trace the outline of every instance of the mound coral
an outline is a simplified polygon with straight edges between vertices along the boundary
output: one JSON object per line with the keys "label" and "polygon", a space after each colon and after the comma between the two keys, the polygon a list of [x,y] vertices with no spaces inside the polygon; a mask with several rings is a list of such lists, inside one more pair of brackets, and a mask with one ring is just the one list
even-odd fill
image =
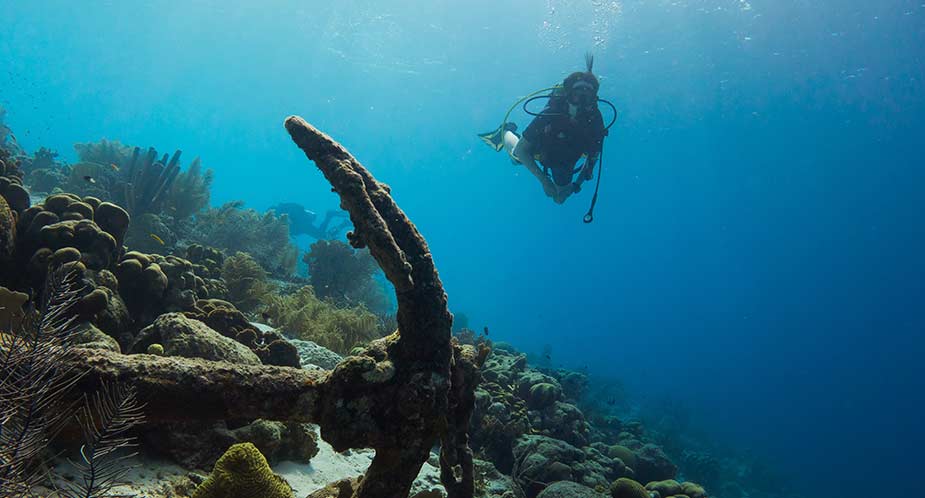
{"label": "mound coral", "polygon": [[17,250],[19,263],[30,269],[27,273],[32,288],[42,288],[48,264],[53,254],[60,249],[69,248],[75,249],[77,257],[87,268],[98,271],[109,268],[119,257],[122,248],[120,244],[129,222],[128,214],[116,205],[90,197],[81,198],[72,194],[59,194],[48,197],[43,203],[24,210],[19,217],[17,224]]}
{"label": "mound coral", "polygon": [[532,386],[529,391],[528,402],[531,408],[541,409],[552,405],[555,401],[561,397],[561,389],[556,385],[548,383],[539,383]]}
{"label": "mound coral", "polygon": [[192,498],[293,498],[293,493],[291,488],[285,480],[272,472],[265,458],[252,443],[242,443],[231,446],[216,463],[212,473],[193,493]]}
{"label": "mound coral", "polygon": [[213,330],[203,323],[178,313],[166,313],[157,318],[153,324],[140,331],[132,348],[136,353],[147,352],[151,346],[160,345],[164,355],[206,359],[214,361],[223,361],[236,364],[258,365],[262,362],[251,350],[242,344]]}
{"label": "mound coral", "polygon": [[200,272],[211,278],[220,278],[223,264],[225,259],[225,254],[220,250],[213,247],[197,244],[192,244],[187,248],[186,255],[187,259],[196,265],[201,266]]}
{"label": "mound coral", "polygon": [[628,467],[635,470],[636,466],[636,457],[634,452],[630,449],[624,446],[618,445],[613,445],[608,448],[608,456],[619,459]]}
{"label": "mound coral", "polygon": [[688,481],[681,483],[681,490],[680,495],[687,496],[690,498],[706,498],[707,495],[706,492],[702,486],[698,484],[693,482]]}
{"label": "mound coral", "polygon": [[289,366],[295,368],[300,368],[300,359],[298,350],[295,345],[284,339],[279,333],[272,330],[262,330],[253,326],[244,315],[231,304],[217,299],[201,299],[196,302],[194,310],[185,313],[188,317],[201,321],[214,330],[247,346],[258,356],[263,364],[270,365]]}
{"label": "mound coral", "polygon": [[275,327],[294,337],[305,340],[309,340],[340,354],[348,354],[354,346],[364,344],[379,337],[379,322],[376,316],[368,311],[362,306],[348,307],[338,307],[332,303],[323,301],[317,297],[312,286],[306,286],[291,295],[272,296],[267,303],[266,312]]}
{"label": "mound coral", "polygon": [[160,314],[173,311],[192,311],[198,299],[210,297],[209,292],[210,287],[203,278],[195,274],[194,266],[187,260],[174,256],[163,256],[155,254],[145,254],[134,251],[127,252],[113,270],[119,282],[119,290],[127,305],[137,326],[142,327],[153,322]]}
{"label": "mound coral", "polygon": [[18,213],[23,211],[29,207],[31,203],[28,191],[22,185],[22,174],[17,165],[11,157],[6,159],[0,159],[0,196],[4,197],[11,209]]}
{"label": "mound coral", "polygon": [[667,480],[649,482],[645,486],[645,490],[657,492],[661,496],[666,498],[680,494],[682,491],[682,487],[680,483],[672,479]]}
{"label": "mound coral", "polygon": [[378,270],[378,266],[367,250],[354,250],[344,242],[333,240],[318,240],[310,245],[310,251],[304,255],[303,260],[308,266],[310,281],[320,299],[332,299],[337,305],[354,305],[362,303],[369,309],[379,313],[384,312],[387,305],[382,287],[373,279],[374,273]]}

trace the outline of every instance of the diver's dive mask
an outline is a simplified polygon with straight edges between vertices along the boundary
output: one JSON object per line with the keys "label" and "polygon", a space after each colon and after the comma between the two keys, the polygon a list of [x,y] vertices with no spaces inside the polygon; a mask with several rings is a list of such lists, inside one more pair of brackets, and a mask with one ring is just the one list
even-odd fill
{"label": "diver's dive mask", "polygon": [[588,108],[593,106],[597,101],[597,97],[595,89],[593,85],[586,81],[578,81],[572,85],[567,94],[567,99],[570,104],[582,108]]}

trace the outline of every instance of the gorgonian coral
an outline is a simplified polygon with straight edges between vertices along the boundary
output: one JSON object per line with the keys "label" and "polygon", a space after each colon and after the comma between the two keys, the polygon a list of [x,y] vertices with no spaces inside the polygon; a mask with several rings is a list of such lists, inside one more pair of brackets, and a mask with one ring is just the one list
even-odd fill
{"label": "gorgonian coral", "polygon": [[228,291],[228,299],[239,309],[245,312],[255,312],[268,298],[268,294],[272,291],[272,287],[267,281],[266,273],[252,256],[246,253],[238,252],[230,257],[226,258],[222,266],[222,276],[226,283]]}
{"label": "gorgonian coral", "polygon": [[188,236],[189,241],[211,246],[223,250],[227,253],[247,252],[270,274],[276,276],[288,276],[294,273],[298,257],[298,249],[290,242],[287,216],[277,216],[271,211],[262,214],[252,209],[243,209],[243,200],[227,203],[220,207],[207,209],[196,215],[194,224]]}
{"label": "gorgonian coral", "polygon": [[209,191],[213,177],[212,170],[203,170],[199,158],[194,159],[184,172],[180,164],[180,151],[160,156],[154,148],[143,149],[104,139],[99,142],[74,145],[80,162],[70,166],[70,174],[66,186],[66,190],[116,201],[136,217],[144,214],[167,215],[179,223],[189,218],[208,205]]}
{"label": "gorgonian coral", "polygon": [[273,325],[285,333],[300,339],[309,340],[341,354],[347,354],[354,346],[362,344],[379,337],[379,321],[375,315],[362,306],[346,307],[339,307],[331,302],[319,299],[311,286],[307,286],[290,295],[271,297],[267,304],[267,312]]}
{"label": "gorgonian coral", "polygon": [[379,313],[385,312],[387,305],[384,292],[378,282],[373,277],[379,267],[367,250],[355,250],[344,242],[333,240],[319,240],[310,245],[310,251],[302,258],[308,266],[310,281],[315,290],[316,295],[324,299],[329,299],[341,306],[352,306],[361,304]]}

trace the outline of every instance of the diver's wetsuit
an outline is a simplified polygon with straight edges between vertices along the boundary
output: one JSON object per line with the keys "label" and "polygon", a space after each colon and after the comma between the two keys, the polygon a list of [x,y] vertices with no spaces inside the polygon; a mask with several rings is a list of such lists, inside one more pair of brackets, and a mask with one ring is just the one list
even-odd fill
{"label": "diver's wetsuit", "polygon": [[568,185],[572,181],[574,166],[584,153],[590,158],[597,159],[600,154],[603,139],[606,133],[601,113],[596,106],[586,110],[579,110],[574,119],[569,116],[567,102],[564,97],[552,97],[540,115],[534,118],[523,133],[523,137],[528,140],[534,155],[539,155],[538,160],[544,167],[549,169],[556,184],[561,186]]}

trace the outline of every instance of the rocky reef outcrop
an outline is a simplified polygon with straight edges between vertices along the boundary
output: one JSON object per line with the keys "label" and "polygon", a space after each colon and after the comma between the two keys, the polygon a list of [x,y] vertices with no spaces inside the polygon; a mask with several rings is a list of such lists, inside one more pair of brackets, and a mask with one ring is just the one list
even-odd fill
{"label": "rocky reef outcrop", "polygon": [[[638,421],[623,421],[611,416],[586,417],[579,405],[586,403],[589,381],[586,373],[557,369],[538,369],[528,364],[527,357],[508,346],[493,347],[482,368],[483,380],[476,390],[472,442],[476,455],[491,461],[501,470],[511,475],[528,498],[573,493],[577,496],[606,496],[615,482],[615,489],[642,489],[647,497],[646,483],[676,479],[680,469],[659,445],[655,443]],[[463,332],[460,336],[473,343],[488,341]],[[623,490],[613,496],[622,496]]]}

